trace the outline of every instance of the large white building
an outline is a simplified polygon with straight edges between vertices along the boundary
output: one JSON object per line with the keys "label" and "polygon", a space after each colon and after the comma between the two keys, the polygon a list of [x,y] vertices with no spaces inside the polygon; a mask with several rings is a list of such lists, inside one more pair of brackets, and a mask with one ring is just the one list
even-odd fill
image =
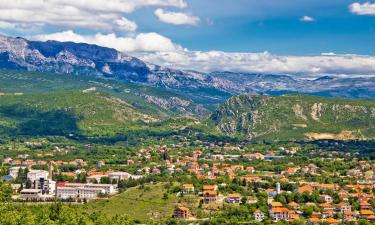
{"label": "large white building", "polygon": [[123,180],[134,179],[136,180],[142,178],[142,176],[133,175],[126,172],[113,172],[108,175],[108,176],[112,182],[114,180],[118,181]]}
{"label": "large white building", "polygon": [[92,184],[70,183],[59,183],[57,186],[56,192],[56,196],[59,198],[63,199],[76,198],[84,199],[94,198],[98,196],[100,194],[112,194],[116,192],[117,192],[117,187],[111,184]]}

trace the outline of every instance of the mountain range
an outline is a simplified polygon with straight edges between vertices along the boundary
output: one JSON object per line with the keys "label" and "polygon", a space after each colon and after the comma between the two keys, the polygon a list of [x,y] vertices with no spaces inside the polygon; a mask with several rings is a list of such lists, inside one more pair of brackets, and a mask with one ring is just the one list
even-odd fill
{"label": "mountain range", "polygon": [[213,109],[217,105],[222,103],[231,96],[241,94],[281,95],[287,93],[305,93],[314,95],[334,97],[363,98],[375,98],[375,77],[340,77],[323,75],[315,79],[304,79],[295,75],[237,73],[233,72],[219,72],[205,73],[194,71],[184,71],[151,64],[113,49],[87,44],[80,43],[48,41],[46,42],[32,41],[22,38],[16,38],[0,36],[0,68],[45,72],[50,72],[60,74],[69,74],[98,77],[118,80],[156,87],[175,92],[184,96],[196,104],[203,104],[207,108]]}
{"label": "mountain range", "polygon": [[166,135],[179,131],[186,132],[201,130],[204,134],[226,135],[277,140],[326,139],[373,139],[375,135],[375,105],[373,100],[362,98],[375,98],[375,77],[353,77],[323,76],[313,79],[306,79],[290,75],[276,74],[258,74],[227,72],[204,73],[195,71],[184,71],[154,65],[115,50],[94,45],[51,41],[43,42],[0,36],[0,135],[21,134],[56,135],[113,136],[132,133],[137,136],[141,134]]}

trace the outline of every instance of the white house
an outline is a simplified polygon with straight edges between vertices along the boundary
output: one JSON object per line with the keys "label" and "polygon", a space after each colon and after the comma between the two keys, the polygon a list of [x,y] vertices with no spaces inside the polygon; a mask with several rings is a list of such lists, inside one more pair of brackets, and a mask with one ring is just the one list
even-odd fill
{"label": "white house", "polygon": [[13,167],[9,168],[9,176],[13,177],[15,179],[17,178],[19,173],[20,169],[24,169],[27,167]]}
{"label": "white house", "polygon": [[265,215],[262,211],[258,210],[254,212],[254,219],[257,221],[262,222],[264,220],[265,216]]}

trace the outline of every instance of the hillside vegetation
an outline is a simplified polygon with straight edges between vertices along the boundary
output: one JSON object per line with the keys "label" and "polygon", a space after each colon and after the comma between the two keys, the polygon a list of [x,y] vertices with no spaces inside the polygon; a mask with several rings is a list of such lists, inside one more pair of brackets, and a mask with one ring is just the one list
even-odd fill
{"label": "hillside vegetation", "polygon": [[336,139],[340,140],[355,139],[371,139],[375,138],[375,101],[362,99],[340,99],[326,98],[298,95],[287,95],[276,97],[241,95],[230,99],[211,115],[210,119],[214,122],[217,128],[222,132],[229,135],[245,135],[251,138],[260,138],[278,140],[304,139]]}
{"label": "hillside vegetation", "polygon": [[21,93],[27,94],[30,93],[46,93],[59,91],[76,90],[80,90],[94,89],[100,92],[105,93],[123,100],[145,113],[156,115],[163,118],[168,118],[171,116],[198,115],[202,115],[207,113],[207,109],[203,106],[194,102],[190,99],[171,91],[133,83],[111,79],[100,78],[89,76],[78,76],[66,74],[58,74],[22,71],[10,70],[0,70],[0,95],[4,94]]}
{"label": "hillside vegetation", "polygon": [[115,97],[105,95],[95,92],[89,92],[69,91],[63,92],[57,92],[34,94],[25,94],[19,95],[9,94],[0,96],[0,122],[3,132],[15,133],[22,135],[72,135],[82,133],[92,135],[110,135],[124,129],[124,126],[130,126],[137,123],[148,123],[157,121],[157,118],[139,111],[131,105]]}

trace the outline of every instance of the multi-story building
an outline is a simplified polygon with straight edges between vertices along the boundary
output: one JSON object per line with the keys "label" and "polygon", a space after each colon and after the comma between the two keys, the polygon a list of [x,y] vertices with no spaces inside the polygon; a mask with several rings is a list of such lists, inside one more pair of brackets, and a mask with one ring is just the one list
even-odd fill
{"label": "multi-story building", "polygon": [[191,215],[190,210],[188,208],[184,207],[180,207],[182,206],[178,207],[174,210],[174,217],[177,218],[185,218],[185,219],[190,217]]}
{"label": "multi-story building", "polygon": [[282,208],[277,207],[279,208],[273,208],[269,211],[270,215],[271,218],[276,221],[281,220],[287,220],[285,221],[289,220],[289,210],[287,208],[281,207]]}
{"label": "multi-story building", "polygon": [[56,182],[50,179],[39,178],[41,179],[37,180],[36,180],[32,183],[32,187],[36,189],[38,189],[42,191],[42,194],[54,194],[56,189]]}
{"label": "multi-story building", "polygon": [[206,204],[212,204],[217,202],[217,198],[218,196],[217,191],[206,191],[205,193],[204,191],[203,198],[203,203]]}
{"label": "multi-story building", "polygon": [[78,198],[83,199],[94,198],[98,196],[100,194],[112,194],[116,192],[116,186],[115,186],[111,184],[91,184],[71,183],[59,183],[57,186],[56,192],[56,196],[59,198],[65,199],[72,198]]}
{"label": "multi-story building", "polygon": [[34,189],[38,189],[42,191],[42,194],[54,194],[55,192],[56,186],[56,182],[49,178],[50,173],[48,171],[40,170],[32,170],[27,174],[27,178],[31,183],[31,187]]}

